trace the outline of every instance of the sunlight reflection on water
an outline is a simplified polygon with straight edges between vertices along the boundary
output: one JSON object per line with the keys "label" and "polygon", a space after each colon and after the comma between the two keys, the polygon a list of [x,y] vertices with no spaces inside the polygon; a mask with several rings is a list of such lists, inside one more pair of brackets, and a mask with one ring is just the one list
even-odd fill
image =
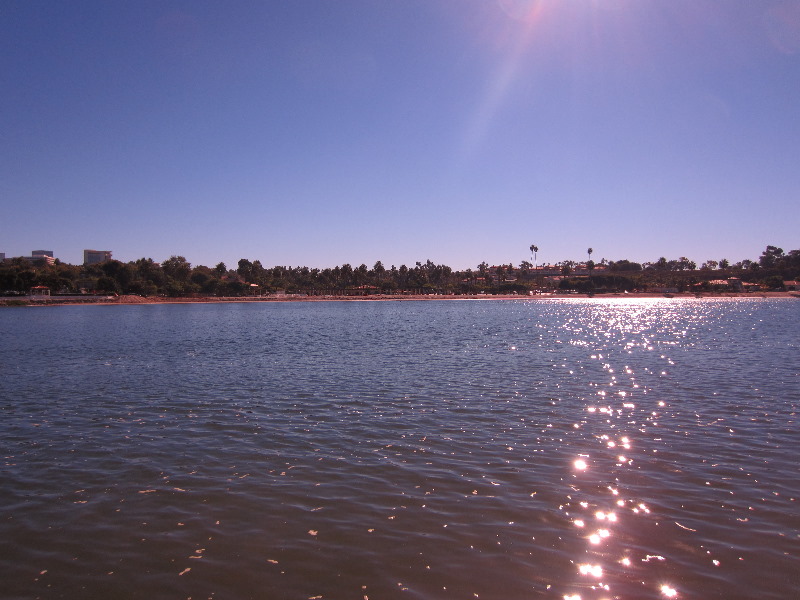
{"label": "sunlight reflection on water", "polygon": [[2,486],[0,490],[0,558],[11,597],[109,597],[140,589],[142,595],[253,597],[362,597],[599,598],[748,597],[782,598],[794,595],[794,549],[800,534],[795,433],[798,398],[797,304],[792,302],[574,299],[542,302],[450,302],[237,306],[96,307],[0,313],[7,342],[0,352],[2,363]]}

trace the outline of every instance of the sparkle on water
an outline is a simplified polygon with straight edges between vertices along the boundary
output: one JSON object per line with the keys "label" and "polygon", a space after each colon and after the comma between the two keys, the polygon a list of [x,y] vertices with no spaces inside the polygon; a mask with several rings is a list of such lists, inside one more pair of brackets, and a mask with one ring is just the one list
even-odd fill
{"label": "sparkle on water", "polygon": [[[566,599],[789,596],[800,589],[785,579],[795,572],[798,480],[794,442],[798,396],[797,310],[772,303],[624,299],[486,303],[418,303],[323,306],[134,307],[88,308],[0,314],[8,340],[1,352],[3,486],[0,490],[0,556],[14,595],[103,597],[135,584],[152,592],[164,583],[172,595],[243,597],[257,588],[272,597],[332,598],[358,590],[359,597],[388,597],[397,590],[413,597],[562,597]],[[762,362],[760,351],[786,357],[782,363]]]}

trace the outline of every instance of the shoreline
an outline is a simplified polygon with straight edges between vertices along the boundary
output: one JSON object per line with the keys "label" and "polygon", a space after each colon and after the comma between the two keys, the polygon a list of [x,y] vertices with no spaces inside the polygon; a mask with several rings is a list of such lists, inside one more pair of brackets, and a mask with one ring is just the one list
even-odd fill
{"label": "shoreline", "polygon": [[771,291],[767,292],[677,293],[657,293],[653,292],[600,294],[595,295],[583,294],[538,294],[530,296],[507,294],[490,295],[486,294],[464,295],[455,294],[447,295],[405,295],[381,294],[358,296],[331,295],[319,296],[292,296],[226,297],[182,297],[178,298],[156,297],[146,297],[130,295],[95,297],[49,297],[45,298],[15,297],[0,299],[0,307],[45,306],[112,305],[233,303],[318,302],[344,301],[349,302],[465,300],[556,300],[581,298],[625,300],[630,299],[700,299],[779,298],[800,299],[800,292],[787,292]]}

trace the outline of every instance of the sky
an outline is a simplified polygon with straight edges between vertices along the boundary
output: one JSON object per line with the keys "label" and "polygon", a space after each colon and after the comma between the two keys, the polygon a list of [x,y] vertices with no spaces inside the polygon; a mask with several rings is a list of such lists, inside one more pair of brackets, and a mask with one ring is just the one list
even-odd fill
{"label": "sky", "polygon": [[800,249],[800,0],[360,0],[94,1],[4,0],[0,5],[0,251],[10,257],[45,248],[66,263],[81,264],[84,249],[110,250],[121,261],[182,255],[195,266],[259,259],[264,266],[410,265],[428,260],[458,269],[531,260],[530,245],[538,245],[538,264],[591,258],[642,262],[685,256],[696,261],[757,259],[767,245]]}

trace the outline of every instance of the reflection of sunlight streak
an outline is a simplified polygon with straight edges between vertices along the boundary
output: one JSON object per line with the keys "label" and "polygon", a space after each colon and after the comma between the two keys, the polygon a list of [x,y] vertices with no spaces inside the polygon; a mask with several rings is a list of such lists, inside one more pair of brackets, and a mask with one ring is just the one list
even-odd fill
{"label": "reflection of sunlight streak", "polygon": [[[673,368],[676,363],[664,349],[677,343],[674,338],[686,336],[685,330],[673,327],[674,307],[651,301],[629,305],[596,303],[587,319],[604,322],[606,329],[597,335],[597,346],[587,344],[579,374],[584,368],[593,370],[593,377],[582,391],[578,423],[562,422],[562,428],[578,429],[581,442],[598,443],[601,450],[584,453],[577,449],[567,467],[572,478],[570,490],[585,496],[579,499],[569,494],[566,515],[571,538],[581,544],[581,552],[571,560],[578,573],[571,583],[599,600],[605,599],[617,576],[631,577],[643,570],[645,563],[664,563],[668,558],[652,551],[659,549],[656,541],[648,554],[629,554],[631,550],[615,551],[638,523],[658,511],[637,496],[622,498],[626,492],[619,479],[612,483],[611,475],[619,472],[619,468],[635,463],[630,454],[643,442],[635,432],[646,432],[642,427],[670,418],[666,408],[671,402],[666,397],[650,399],[646,394],[651,391],[648,379],[664,377],[670,372],[663,370],[665,362]],[[668,599],[680,598],[683,594],[667,581],[651,578],[640,583],[649,587],[653,596]],[[585,334],[587,324],[577,317],[565,323],[565,329],[578,338]],[[578,593],[568,587],[562,591],[564,598],[578,598]],[[572,369],[568,361],[558,359],[553,366]],[[609,482],[597,487],[589,486],[596,478]],[[708,556],[709,568],[717,567],[720,563]],[[675,521],[678,528],[694,532],[692,528]]]}
{"label": "reflection of sunlight streak", "polygon": [[603,572],[601,565],[579,564],[579,570],[580,574],[585,575],[591,575],[598,578],[602,576]]}
{"label": "reflection of sunlight streak", "polygon": [[510,17],[515,20],[523,22],[529,22],[536,18],[542,7],[542,0],[497,0],[498,6]]}
{"label": "reflection of sunlight streak", "polygon": [[668,598],[672,598],[677,597],[677,590],[673,588],[666,584],[663,584],[660,589],[661,593]]}
{"label": "reflection of sunlight streak", "polygon": [[497,0],[500,7],[508,14],[522,23],[513,45],[491,78],[477,108],[474,112],[466,129],[461,148],[462,160],[467,159],[481,143],[518,72],[522,56],[531,38],[534,27],[540,20],[542,4],[539,0]]}
{"label": "reflection of sunlight streak", "polygon": [[616,514],[612,512],[606,513],[602,511],[597,511],[595,515],[598,520],[608,520],[612,522],[616,522],[617,518]]}
{"label": "reflection of sunlight streak", "polygon": [[597,532],[589,536],[588,539],[591,544],[598,544],[604,539],[609,538],[610,534],[609,530],[605,529],[598,529]]}
{"label": "reflection of sunlight streak", "polygon": [[764,16],[763,24],[769,40],[776,49],[785,54],[795,54],[800,52],[800,4],[785,3],[769,9]]}
{"label": "reflection of sunlight streak", "polygon": [[598,529],[596,533],[594,533],[587,538],[591,544],[598,544],[608,537],[611,536],[611,532],[607,529]]}
{"label": "reflection of sunlight streak", "polygon": [[490,83],[489,87],[476,111],[475,111],[469,124],[462,145],[462,154],[468,156],[472,154],[485,136],[491,122],[500,105],[517,70],[519,59],[524,44],[521,40],[512,53],[504,62]]}

